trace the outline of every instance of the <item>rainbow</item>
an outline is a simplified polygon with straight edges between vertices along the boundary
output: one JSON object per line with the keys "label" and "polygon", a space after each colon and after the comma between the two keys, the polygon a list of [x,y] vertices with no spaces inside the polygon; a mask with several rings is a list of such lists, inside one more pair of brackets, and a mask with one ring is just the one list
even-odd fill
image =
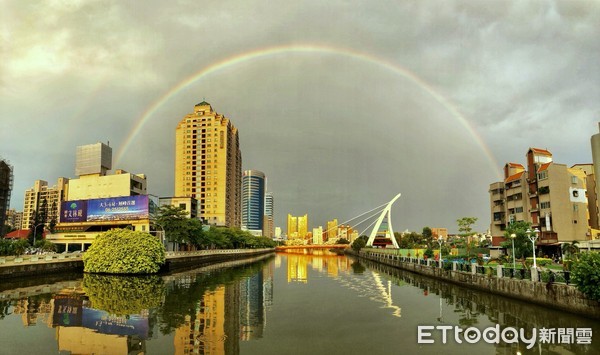
{"label": "rainbow", "polygon": [[179,82],[150,105],[136,121],[132,129],[116,155],[115,166],[119,163],[125,153],[139,134],[148,120],[155,114],[157,110],[180,92],[195,83],[210,75],[242,63],[290,53],[308,53],[336,55],[354,59],[371,65],[375,65],[390,71],[410,81],[423,90],[448,111],[467,131],[482,149],[487,158],[493,171],[500,177],[499,165],[490,150],[469,122],[454,104],[422,79],[407,69],[399,65],[382,58],[373,55],[344,48],[316,45],[294,44],[295,45],[278,46],[259,49],[235,55],[221,60],[205,67],[196,72],[189,77]]}

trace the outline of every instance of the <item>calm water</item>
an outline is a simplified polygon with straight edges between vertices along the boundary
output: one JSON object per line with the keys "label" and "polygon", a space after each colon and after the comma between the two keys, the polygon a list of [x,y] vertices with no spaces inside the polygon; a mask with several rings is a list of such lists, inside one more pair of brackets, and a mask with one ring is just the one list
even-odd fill
{"label": "calm water", "polygon": [[[207,267],[159,277],[120,277],[89,275],[62,275],[52,280],[38,281],[30,279],[0,284],[0,354],[305,354],[464,354],[468,351],[477,354],[600,354],[600,322],[470,290],[379,265],[322,252],[317,254],[278,254],[249,265],[237,266],[231,264]],[[591,345],[558,344],[559,337],[566,343],[579,338],[555,335],[554,344],[537,342],[531,350],[525,349],[526,344],[488,344],[484,342],[457,344],[450,332],[447,344],[443,344],[440,330],[432,333],[433,344],[417,344],[418,325],[474,327],[482,330],[499,325],[500,331],[511,327],[525,329],[529,339],[533,328],[592,329]]]}

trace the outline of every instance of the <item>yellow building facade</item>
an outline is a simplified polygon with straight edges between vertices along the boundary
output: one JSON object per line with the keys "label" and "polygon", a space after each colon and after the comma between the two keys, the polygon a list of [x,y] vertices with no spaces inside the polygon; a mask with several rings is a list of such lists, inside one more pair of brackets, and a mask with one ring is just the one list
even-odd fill
{"label": "yellow building facade", "polygon": [[242,160],[237,129],[228,118],[214,111],[210,104],[204,101],[194,106],[194,112],[187,115],[178,123],[176,130],[175,178],[175,196],[195,197],[199,203],[199,217],[211,224],[232,227],[241,227],[241,200]]}
{"label": "yellow building facade", "polygon": [[288,214],[288,221],[287,225],[288,231],[287,233],[288,239],[294,239],[298,238],[303,239],[308,236],[308,215],[306,214],[303,216],[293,216],[290,214]]}

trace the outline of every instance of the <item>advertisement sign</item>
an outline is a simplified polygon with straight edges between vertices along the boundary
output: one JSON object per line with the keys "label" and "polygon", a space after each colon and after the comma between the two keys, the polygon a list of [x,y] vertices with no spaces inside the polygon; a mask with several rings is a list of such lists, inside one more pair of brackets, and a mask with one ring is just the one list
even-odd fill
{"label": "advertisement sign", "polygon": [[60,223],[85,222],[108,221],[124,221],[145,219],[149,219],[149,200],[147,195],[137,195],[135,196],[129,196],[110,198],[70,201],[62,202],[61,206]]}
{"label": "advertisement sign", "polygon": [[83,307],[83,318],[82,325],[87,328],[95,330],[103,334],[124,335],[122,336],[137,335],[142,339],[146,339],[148,335],[149,326],[147,318],[138,315],[120,316],[111,315],[104,311],[92,308]]}
{"label": "advertisement sign", "polygon": [[87,200],[87,221],[113,221],[134,220],[145,219],[149,218],[148,200],[148,196],[144,195],[138,195],[132,196]]}
{"label": "advertisement sign", "polygon": [[60,223],[80,222],[85,222],[87,218],[87,201],[66,201],[61,203]]}
{"label": "advertisement sign", "polygon": [[77,294],[58,294],[53,297],[54,299],[53,326],[62,326],[66,327],[75,326],[82,326],[82,305],[83,301],[81,295]]}

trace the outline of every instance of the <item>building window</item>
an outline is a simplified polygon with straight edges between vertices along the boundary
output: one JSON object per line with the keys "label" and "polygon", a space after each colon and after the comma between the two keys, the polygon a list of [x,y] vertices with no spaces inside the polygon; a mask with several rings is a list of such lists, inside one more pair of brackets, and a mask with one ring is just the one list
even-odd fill
{"label": "building window", "polygon": [[549,171],[545,170],[539,173],[538,174],[538,180],[543,180],[548,178],[548,172]]}
{"label": "building window", "polygon": [[523,211],[523,207],[516,207],[515,209],[515,213],[522,213]]}
{"label": "building window", "polygon": [[571,180],[572,184],[577,184],[578,180],[577,176],[571,176]]}
{"label": "building window", "polygon": [[541,202],[540,204],[540,208],[543,209],[549,209],[550,207],[550,201],[546,201],[548,202]]}
{"label": "building window", "polygon": [[573,210],[574,212],[578,212],[578,205],[577,204],[573,204]]}

